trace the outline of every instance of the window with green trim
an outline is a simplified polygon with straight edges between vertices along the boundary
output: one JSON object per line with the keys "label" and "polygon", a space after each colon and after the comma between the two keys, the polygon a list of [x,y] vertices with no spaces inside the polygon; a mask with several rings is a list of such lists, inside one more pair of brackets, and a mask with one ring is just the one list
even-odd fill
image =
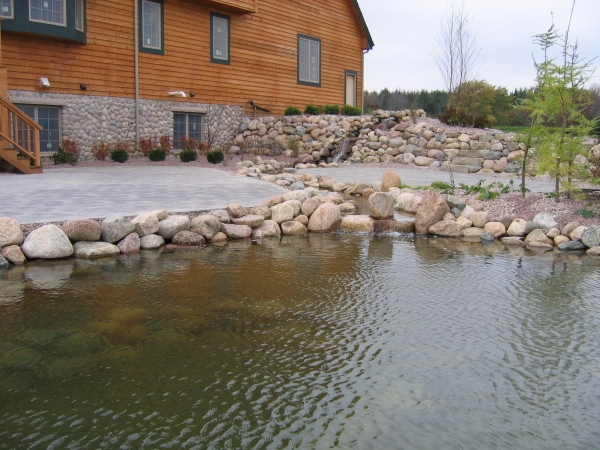
{"label": "window with green trim", "polygon": [[211,13],[211,61],[217,63],[226,64],[230,63],[229,49],[230,45],[230,17],[228,16],[215,13]]}
{"label": "window with green trim", "polygon": [[320,73],[321,43],[320,39],[314,38],[308,36],[298,35],[298,83],[319,86],[320,86]]}
{"label": "window with green trim", "polygon": [[0,17],[12,19],[14,17],[13,6],[13,0],[0,0]]}
{"label": "window with green trim", "polygon": [[142,47],[147,49],[156,50],[162,50],[162,29],[163,25],[162,12],[162,4],[159,2],[148,0],[142,0],[142,8],[141,12],[142,18],[141,30],[142,32]]}
{"label": "window with green trim", "polygon": [[85,18],[84,11],[84,0],[75,0],[75,26],[76,30],[83,32],[85,27],[84,22],[84,16]]}
{"label": "window with green trim", "polygon": [[66,0],[29,0],[29,6],[30,20],[33,21],[46,23],[63,26],[66,26]]}

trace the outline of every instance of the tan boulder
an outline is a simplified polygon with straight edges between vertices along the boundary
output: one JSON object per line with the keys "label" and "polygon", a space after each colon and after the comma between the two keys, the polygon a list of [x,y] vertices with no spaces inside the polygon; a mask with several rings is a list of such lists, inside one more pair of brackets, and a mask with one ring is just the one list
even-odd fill
{"label": "tan boulder", "polygon": [[281,223],[281,228],[284,235],[304,235],[308,233],[307,227],[299,222],[295,221],[289,221]]}
{"label": "tan boulder", "polygon": [[418,206],[415,222],[415,230],[417,234],[427,234],[431,226],[441,221],[446,214],[450,212],[450,208],[444,199],[436,192],[432,190],[427,190],[424,194],[423,199],[419,207]]}
{"label": "tan boulder", "polygon": [[506,234],[506,230],[505,225],[499,222],[487,222],[484,227],[484,231],[490,234],[496,239],[500,238]]}
{"label": "tan boulder", "polygon": [[[189,231],[190,225],[190,221],[188,217],[183,215],[174,215],[166,218],[166,219],[159,221],[159,229],[157,233],[155,233],[166,239],[170,239],[171,238],[180,231]],[[105,239],[104,239],[104,241],[111,242]]]}
{"label": "tan boulder", "polygon": [[269,220],[271,217],[271,211],[269,207],[265,206],[259,206],[250,209],[249,214],[254,215],[262,215],[265,220]]}
{"label": "tan boulder", "polygon": [[371,188],[367,188],[363,190],[361,195],[365,198],[368,198],[375,193],[375,190]]}
{"label": "tan boulder", "polygon": [[301,210],[302,214],[308,216],[309,218],[312,214],[324,201],[322,197],[315,196],[308,199],[303,202],[301,206]]}
{"label": "tan boulder", "polygon": [[550,239],[549,239],[541,229],[536,229],[538,230],[534,230],[525,237],[525,244],[528,245],[532,243],[540,243],[552,246],[555,243]]}
{"label": "tan boulder", "polygon": [[244,216],[248,214],[248,212],[245,207],[239,204],[228,204],[226,208],[227,211],[231,218],[239,218]]}
{"label": "tan boulder", "polygon": [[273,237],[277,237],[281,235],[281,229],[278,223],[272,220],[265,220],[261,225],[253,229],[252,233],[252,237],[257,238]]}
{"label": "tan boulder", "polygon": [[18,266],[25,264],[27,260],[21,249],[18,245],[11,245],[6,247],[2,248],[1,252],[0,252],[3,257],[11,263]]}
{"label": "tan boulder", "polygon": [[485,231],[481,228],[476,227],[472,227],[470,228],[466,228],[462,230],[462,236],[468,238],[479,238]]}
{"label": "tan boulder", "polygon": [[190,221],[190,226],[189,231],[201,235],[206,239],[211,239],[214,235],[220,231],[220,222],[216,216],[212,214],[205,214],[196,217]]}
{"label": "tan boulder", "polygon": [[385,171],[382,178],[381,192],[389,192],[389,188],[398,186],[402,184],[400,176],[396,172],[392,171]]}
{"label": "tan boulder", "polygon": [[554,237],[553,242],[554,240],[554,245],[557,246],[564,243],[570,242],[570,238],[566,237],[568,236],[559,235],[559,236]]}
{"label": "tan boulder", "polygon": [[332,203],[323,203],[314,211],[309,220],[308,229],[312,232],[328,232],[337,231],[341,222],[341,214],[338,207]]}
{"label": "tan boulder", "polygon": [[572,231],[569,236],[573,241],[577,240],[581,240],[583,236],[587,230],[588,227],[583,226],[579,226]]}
{"label": "tan boulder", "polygon": [[140,238],[147,235],[154,234],[159,230],[159,220],[157,216],[152,212],[144,212],[136,217],[131,221],[135,226],[135,231]]}
{"label": "tan boulder", "polygon": [[527,232],[527,221],[520,219],[514,219],[510,225],[507,231],[507,235],[513,237],[521,237],[526,236]]}
{"label": "tan boulder", "polygon": [[218,232],[210,239],[209,240],[210,243],[219,243],[224,242],[228,240],[228,238],[226,234],[221,232]]}
{"label": "tan boulder", "polygon": [[260,226],[264,219],[264,215],[253,215],[249,214],[238,218],[231,218],[231,222],[236,225],[246,225],[252,228]]}
{"label": "tan boulder", "polygon": [[372,232],[374,227],[374,220],[370,216],[366,215],[349,215],[342,218],[340,227],[342,231],[351,232]]}
{"label": "tan boulder", "polygon": [[235,239],[243,239],[250,238],[252,234],[252,228],[246,225],[223,224],[222,222],[221,227],[221,232],[225,234],[228,238]]}
{"label": "tan boulder", "polygon": [[456,219],[456,223],[462,228],[460,229],[464,229],[472,227],[472,222],[469,220],[461,216],[460,216]]}
{"label": "tan boulder", "polygon": [[429,229],[429,233],[433,235],[439,236],[450,237],[461,237],[462,229],[458,223],[454,220],[444,220],[433,225]]}
{"label": "tan boulder", "polygon": [[308,225],[309,219],[307,216],[303,215],[297,215],[293,220],[302,224],[306,226]]}
{"label": "tan boulder", "polygon": [[402,218],[403,219],[394,219],[393,223],[394,227],[394,231],[401,233],[415,233],[415,218],[406,219]]}
{"label": "tan boulder", "polygon": [[383,192],[376,192],[369,197],[369,206],[370,216],[377,220],[382,219],[388,219],[393,217],[394,213],[394,209],[395,199],[391,194]]}
{"label": "tan boulder", "polygon": [[561,234],[565,236],[569,237],[572,232],[581,225],[577,222],[570,222],[563,227],[561,231]]}
{"label": "tan boulder", "polygon": [[21,245],[23,242],[24,236],[21,228],[19,223],[16,219],[3,217],[5,218],[0,218],[0,247],[3,247],[13,245]]}
{"label": "tan boulder", "polygon": [[487,212],[481,211],[475,211],[470,215],[469,219],[473,224],[474,227],[483,228],[489,220],[489,215]]}

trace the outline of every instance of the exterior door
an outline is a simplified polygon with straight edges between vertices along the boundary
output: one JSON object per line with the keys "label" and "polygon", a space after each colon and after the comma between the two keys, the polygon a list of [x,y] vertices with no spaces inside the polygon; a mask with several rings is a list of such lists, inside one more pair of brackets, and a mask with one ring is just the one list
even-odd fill
{"label": "exterior door", "polygon": [[357,108],[357,74],[353,72],[346,71],[345,80],[345,105],[349,105]]}

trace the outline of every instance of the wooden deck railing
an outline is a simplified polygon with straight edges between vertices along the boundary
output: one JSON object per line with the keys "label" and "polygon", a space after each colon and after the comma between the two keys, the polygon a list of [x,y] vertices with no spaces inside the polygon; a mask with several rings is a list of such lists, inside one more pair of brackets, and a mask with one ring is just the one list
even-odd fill
{"label": "wooden deck railing", "polygon": [[14,150],[16,150],[33,161],[33,166],[37,167],[41,167],[40,140],[40,131],[43,128],[32,119],[4,97],[0,96],[0,137],[10,144]]}

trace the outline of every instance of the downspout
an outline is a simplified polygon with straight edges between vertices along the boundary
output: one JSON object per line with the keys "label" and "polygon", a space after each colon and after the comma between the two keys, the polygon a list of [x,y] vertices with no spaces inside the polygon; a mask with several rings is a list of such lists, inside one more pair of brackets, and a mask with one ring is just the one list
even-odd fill
{"label": "downspout", "polygon": [[135,148],[138,148],[140,139],[140,128],[139,107],[140,109],[139,100],[139,10],[138,12],[139,4],[139,0],[134,0],[134,27],[135,31],[134,44],[134,68],[135,90]]}
{"label": "downspout", "polygon": [[363,50],[362,59],[362,66],[361,87],[361,109],[363,114],[365,113],[364,106],[364,94],[365,76],[365,72],[364,55],[369,52],[368,48],[367,50]]}

